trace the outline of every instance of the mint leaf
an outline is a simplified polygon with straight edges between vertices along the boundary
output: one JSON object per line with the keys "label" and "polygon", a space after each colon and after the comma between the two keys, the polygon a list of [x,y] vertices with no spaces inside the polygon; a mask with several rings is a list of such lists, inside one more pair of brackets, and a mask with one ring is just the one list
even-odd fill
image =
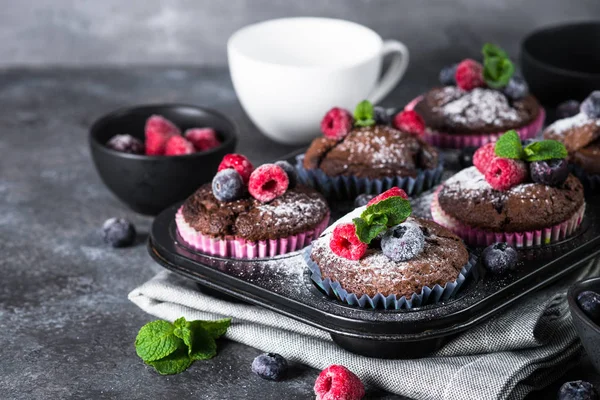
{"label": "mint leaf", "polygon": [[484,60],[483,79],[490,88],[497,89],[503,88],[507,85],[514,73],[514,65],[508,58],[494,57],[486,57]]}
{"label": "mint leaf", "polygon": [[482,48],[482,53],[484,57],[484,59],[490,57],[509,58],[507,53],[500,47],[494,44],[490,43],[485,43],[483,47]]}
{"label": "mint leaf", "polygon": [[518,159],[524,159],[524,153],[520,138],[518,134],[515,130],[510,130],[500,136],[495,146],[495,154],[499,157],[503,158]]}
{"label": "mint leaf", "polygon": [[412,209],[409,201],[399,196],[393,196],[395,197],[390,197],[367,207],[365,211],[361,214],[361,218],[366,219],[372,219],[371,215],[386,215],[386,226],[389,227],[394,226],[403,222],[410,216]]}
{"label": "mint leaf", "polygon": [[217,346],[215,340],[209,332],[203,328],[201,324],[204,321],[193,321],[190,323],[191,333],[190,340],[188,346],[189,351],[188,352],[189,357],[194,360],[204,360],[212,358],[217,354]]}
{"label": "mint leaf", "polygon": [[380,224],[370,224],[362,218],[354,218],[353,221],[356,228],[356,232],[357,236],[361,242],[368,244],[374,239],[381,233],[387,229],[386,225]]}
{"label": "mint leaf", "polygon": [[176,374],[184,371],[191,365],[193,361],[188,354],[187,349],[181,348],[176,351],[165,357],[159,360],[151,361],[146,361],[147,364],[153,366],[161,375],[165,375]]}
{"label": "mint leaf", "polygon": [[363,127],[375,125],[374,113],[373,106],[368,100],[364,100],[359,103],[356,107],[354,111],[354,125],[357,126]]}
{"label": "mint leaf", "polygon": [[527,162],[540,161],[552,159],[564,159],[568,157],[568,152],[563,144],[554,140],[545,140],[534,142],[525,147],[524,151],[525,155],[525,159]]}
{"label": "mint leaf", "polygon": [[210,336],[216,339],[224,335],[231,324],[231,318],[225,318],[225,319],[206,321],[194,321],[210,334]]}
{"label": "mint leaf", "polygon": [[144,325],[139,331],[135,341],[136,353],[143,360],[147,362],[161,359],[175,352],[177,349],[186,347],[181,339],[174,335],[174,325],[164,320],[157,320]]}

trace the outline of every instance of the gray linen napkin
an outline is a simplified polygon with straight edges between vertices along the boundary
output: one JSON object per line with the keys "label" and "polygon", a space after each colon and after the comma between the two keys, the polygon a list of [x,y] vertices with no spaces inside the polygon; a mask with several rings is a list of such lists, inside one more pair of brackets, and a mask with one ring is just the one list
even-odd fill
{"label": "gray linen napkin", "polygon": [[532,390],[543,387],[557,378],[576,362],[581,353],[581,348],[572,324],[565,297],[568,285],[584,276],[599,275],[600,260],[594,260],[558,284],[536,293],[499,316],[453,339],[435,354],[426,358],[410,360],[382,360],[355,355],[340,348],[331,341],[328,333],[260,307],[217,299],[198,291],[194,283],[165,271],[131,292],[128,298],[145,311],[157,317],[172,321],[181,316],[191,319],[215,319],[232,316],[233,322],[225,337],[246,344],[264,351],[279,353],[288,359],[321,369],[331,364],[344,364],[364,381],[388,391],[416,399],[521,399]]}

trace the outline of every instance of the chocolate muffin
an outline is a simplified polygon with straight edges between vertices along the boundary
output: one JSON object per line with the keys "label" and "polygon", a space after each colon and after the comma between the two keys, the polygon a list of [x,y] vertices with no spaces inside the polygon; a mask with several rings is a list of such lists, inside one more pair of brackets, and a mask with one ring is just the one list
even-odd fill
{"label": "chocolate muffin", "polygon": [[421,100],[414,106],[414,110],[422,117],[429,130],[450,134],[473,135],[502,132],[512,129],[517,129],[530,124],[539,116],[541,108],[536,99],[530,94],[519,100],[510,101],[501,91],[485,88],[476,88],[470,91],[466,91],[456,86],[447,86],[435,88],[424,94]]}
{"label": "chocolate muffin", "polygon": [[569,154],[571,162],[579,167],[588,174],[595,175],[600,174],[600,119],[591,118],[582,112],[572,117],[559,120],[548,126],[544,132],[544,138],[560,141],[565,145]]}
{"label": "chocolate muffin", "polygon": [[557,187],[534,183],[523,183],[504,191],[498,191],[493,189],[482,174],[474,167],[470,167],[461,171],[446,181],[441,188],[437,196],[437,201],[441,209],[445,214],[458,221],[471,227],[491,232],[529,232],[551,227],[568,220],[579,212],[584,206],[584,191],[581,183],[574,175],[569,175],[567,179],[561,186]]}
{"label": "chocolate muffin", "polygon": [[329,214],[327,203],[321,194],[308,186],[299,185],[292,189],[288,189],[284,194],[268,203],[263,203],[251,197],[244,198],[229,202],[223,202],[216,199],[213,194],[210,184],[205,184],[186,200],[182,207],[181,213],[186,224],[201,234],[215,238],[235,237],[255,242],[283,238],[313,230],[326,219]]}
{"label": "chocolate muffin", "polygon": [[432,169],[438,167],[439,159],[437,150],[416,136],[408,133],[402,132],[386,125],[376,125],[368,127],[355,128],[340,141],[324,137],[315,139],[304,155],[303,167],[308,170],[320,169],[328,176],[354,176],[360,178],[367,178],[376,179],[399,176],[416,177],[419,170]]}
{"label": "chocolate muffin", "polygon": [[469,262],[469,254],[460,238],[448,230],[431,221],[417,218],[409,217],[407,221],[418,225],[425,236],[425,244],[423,250],[415,257],[407,261],[397,262],[385,256],[381,250],[376,248],[369,248],[364,256],[359,260],[351,260],[340,257],[333,253],[329,245],[331,229],[313,243],[311,258],[319,267],[323,279],[327,278],[339,282],[344,289],[355,294],[359,299],[364,293],[373,298],[378,292],[386,296],[392,294],[409,299],[415,293],[420,293],[425,286],[432,288],[437,284],[441,286],[456,280],[461,270]]}

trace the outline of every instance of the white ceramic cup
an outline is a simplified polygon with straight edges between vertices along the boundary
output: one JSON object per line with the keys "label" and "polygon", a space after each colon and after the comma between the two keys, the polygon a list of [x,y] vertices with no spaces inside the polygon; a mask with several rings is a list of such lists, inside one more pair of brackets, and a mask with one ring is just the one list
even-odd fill
{"label": "white ceramic cup", "polygon": [[[302,17],[270,20],[245,27],[233,34],[228,41],[228,59],[231,76],[236,93],[244,109],[252,121],[265,135],[278,142],[286,144],[299,144],[306,143],[319,134],[320,121],[329,109],[336,106],[352,110],[360,101],[367,99],[376,104],[394,88],[405,73],[409,60],[409,52],[405,45],[395,40],[383,40],[376,32],[364,26],[344,20]],[[388,55],[393,56],[390,65],[380,78],[383,59]]]}

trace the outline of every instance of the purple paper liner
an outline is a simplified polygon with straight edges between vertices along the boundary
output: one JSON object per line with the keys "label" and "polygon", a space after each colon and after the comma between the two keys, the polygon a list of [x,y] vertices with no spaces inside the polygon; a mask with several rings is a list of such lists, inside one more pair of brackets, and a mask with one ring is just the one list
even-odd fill
{"label": "purple paper liner", "polygon": [[438,195],[442,187],[436,190],[433,196],[431,204],[431,212],[433,221],[442,226],[450,230],[471,246],[486,247],[495,243],[504,242],[516,248],[529,248],[554,243],[562,240],[572,235],[580,225],[583,219],[585,212],[585,202],[581,207],[574,215],[565,221],[550,227],[534,231],[514,232],[497,232],[487,231],[467,225],[447,214],[442,209],[438,200]]}
{"label": "purple paper liner", "polygon": [[271,257],[288,253],[299,250],[310,244],[314,240],[318,238],[328,225],[330,217],[329,212],[326,216],[314,229],[284,238],[275,239],[260,241],[249,241],[242,238],[232,236],[223,238],[215,238],[211,236],[205,235],[197,231],[187,223],[183,217],[181,207],[177,213],[175,219],[178,233],[186,244],[199,251],[211,255],[229,258],[247,259]]}
{"label": "purple paper liner", "polygon": [[404,296],[393,294],[386,296],[380,293],[372,297],[364,294],[360,297],[353,293],[346,291],[338,281],[333,281],[329,278],[323,279],[319,266],[310,258],[312,244],[302,252],[303,257],[311,273],[311,280],[329,296],[351,306],[375,309],[379,308],[400,310],[401,309],[409,309],[427,305],[436,304],[440,302],[449,300],[457,294],[464,283],[473,267],[477,262],[477,256],[470,252],[469,262],[461,269],[456,280],[446,283],[443,287],[438,284],[432,287],[424,286],[419,293],[415,293],[408,299]]}
{"label": "purple paper liner", "polygon": [[[480,147],[486,144],[496,142],[501,135],[506,132],[471,134],[451,134],[432,130],[428,127],[423,136],[428,143],[441,148],[445,148],[460,149],[466,147]],[[534,138],[542,128],[545,120],[545,110],[540,106],[540,111],[536,119],[529,124],[515,129],[522,140]],[[412,110],[423,96],[419,96],[411,101],[405,106],[405,110]]]}
{"label": "purple paper liner", "polygon": [[304,154],[296,156],[296,168],[300,182],[314,188],[326,197],[341,200],[352,200],[360,194],[380,194],[393,187],[398,187],[404,190],[410,196],[416,196],[440,183],[443,171],[443,161],[440,153],[440,162],[436,168],[424,170],[418,170],[416,178],[398,176],[379,179],[361,178],[354,176],[338,176],[332,177],[327,175],[320,169],[304,169],[303,164]]}
{"label": "purple paper liner", "polygon": [[596,174],[590,174],[586,172],[583,168],[576,164],[570,163],[570,168],[572,172],[582,183],[587,191],[591,193],[596,193],[600,192],[600,175]]}

